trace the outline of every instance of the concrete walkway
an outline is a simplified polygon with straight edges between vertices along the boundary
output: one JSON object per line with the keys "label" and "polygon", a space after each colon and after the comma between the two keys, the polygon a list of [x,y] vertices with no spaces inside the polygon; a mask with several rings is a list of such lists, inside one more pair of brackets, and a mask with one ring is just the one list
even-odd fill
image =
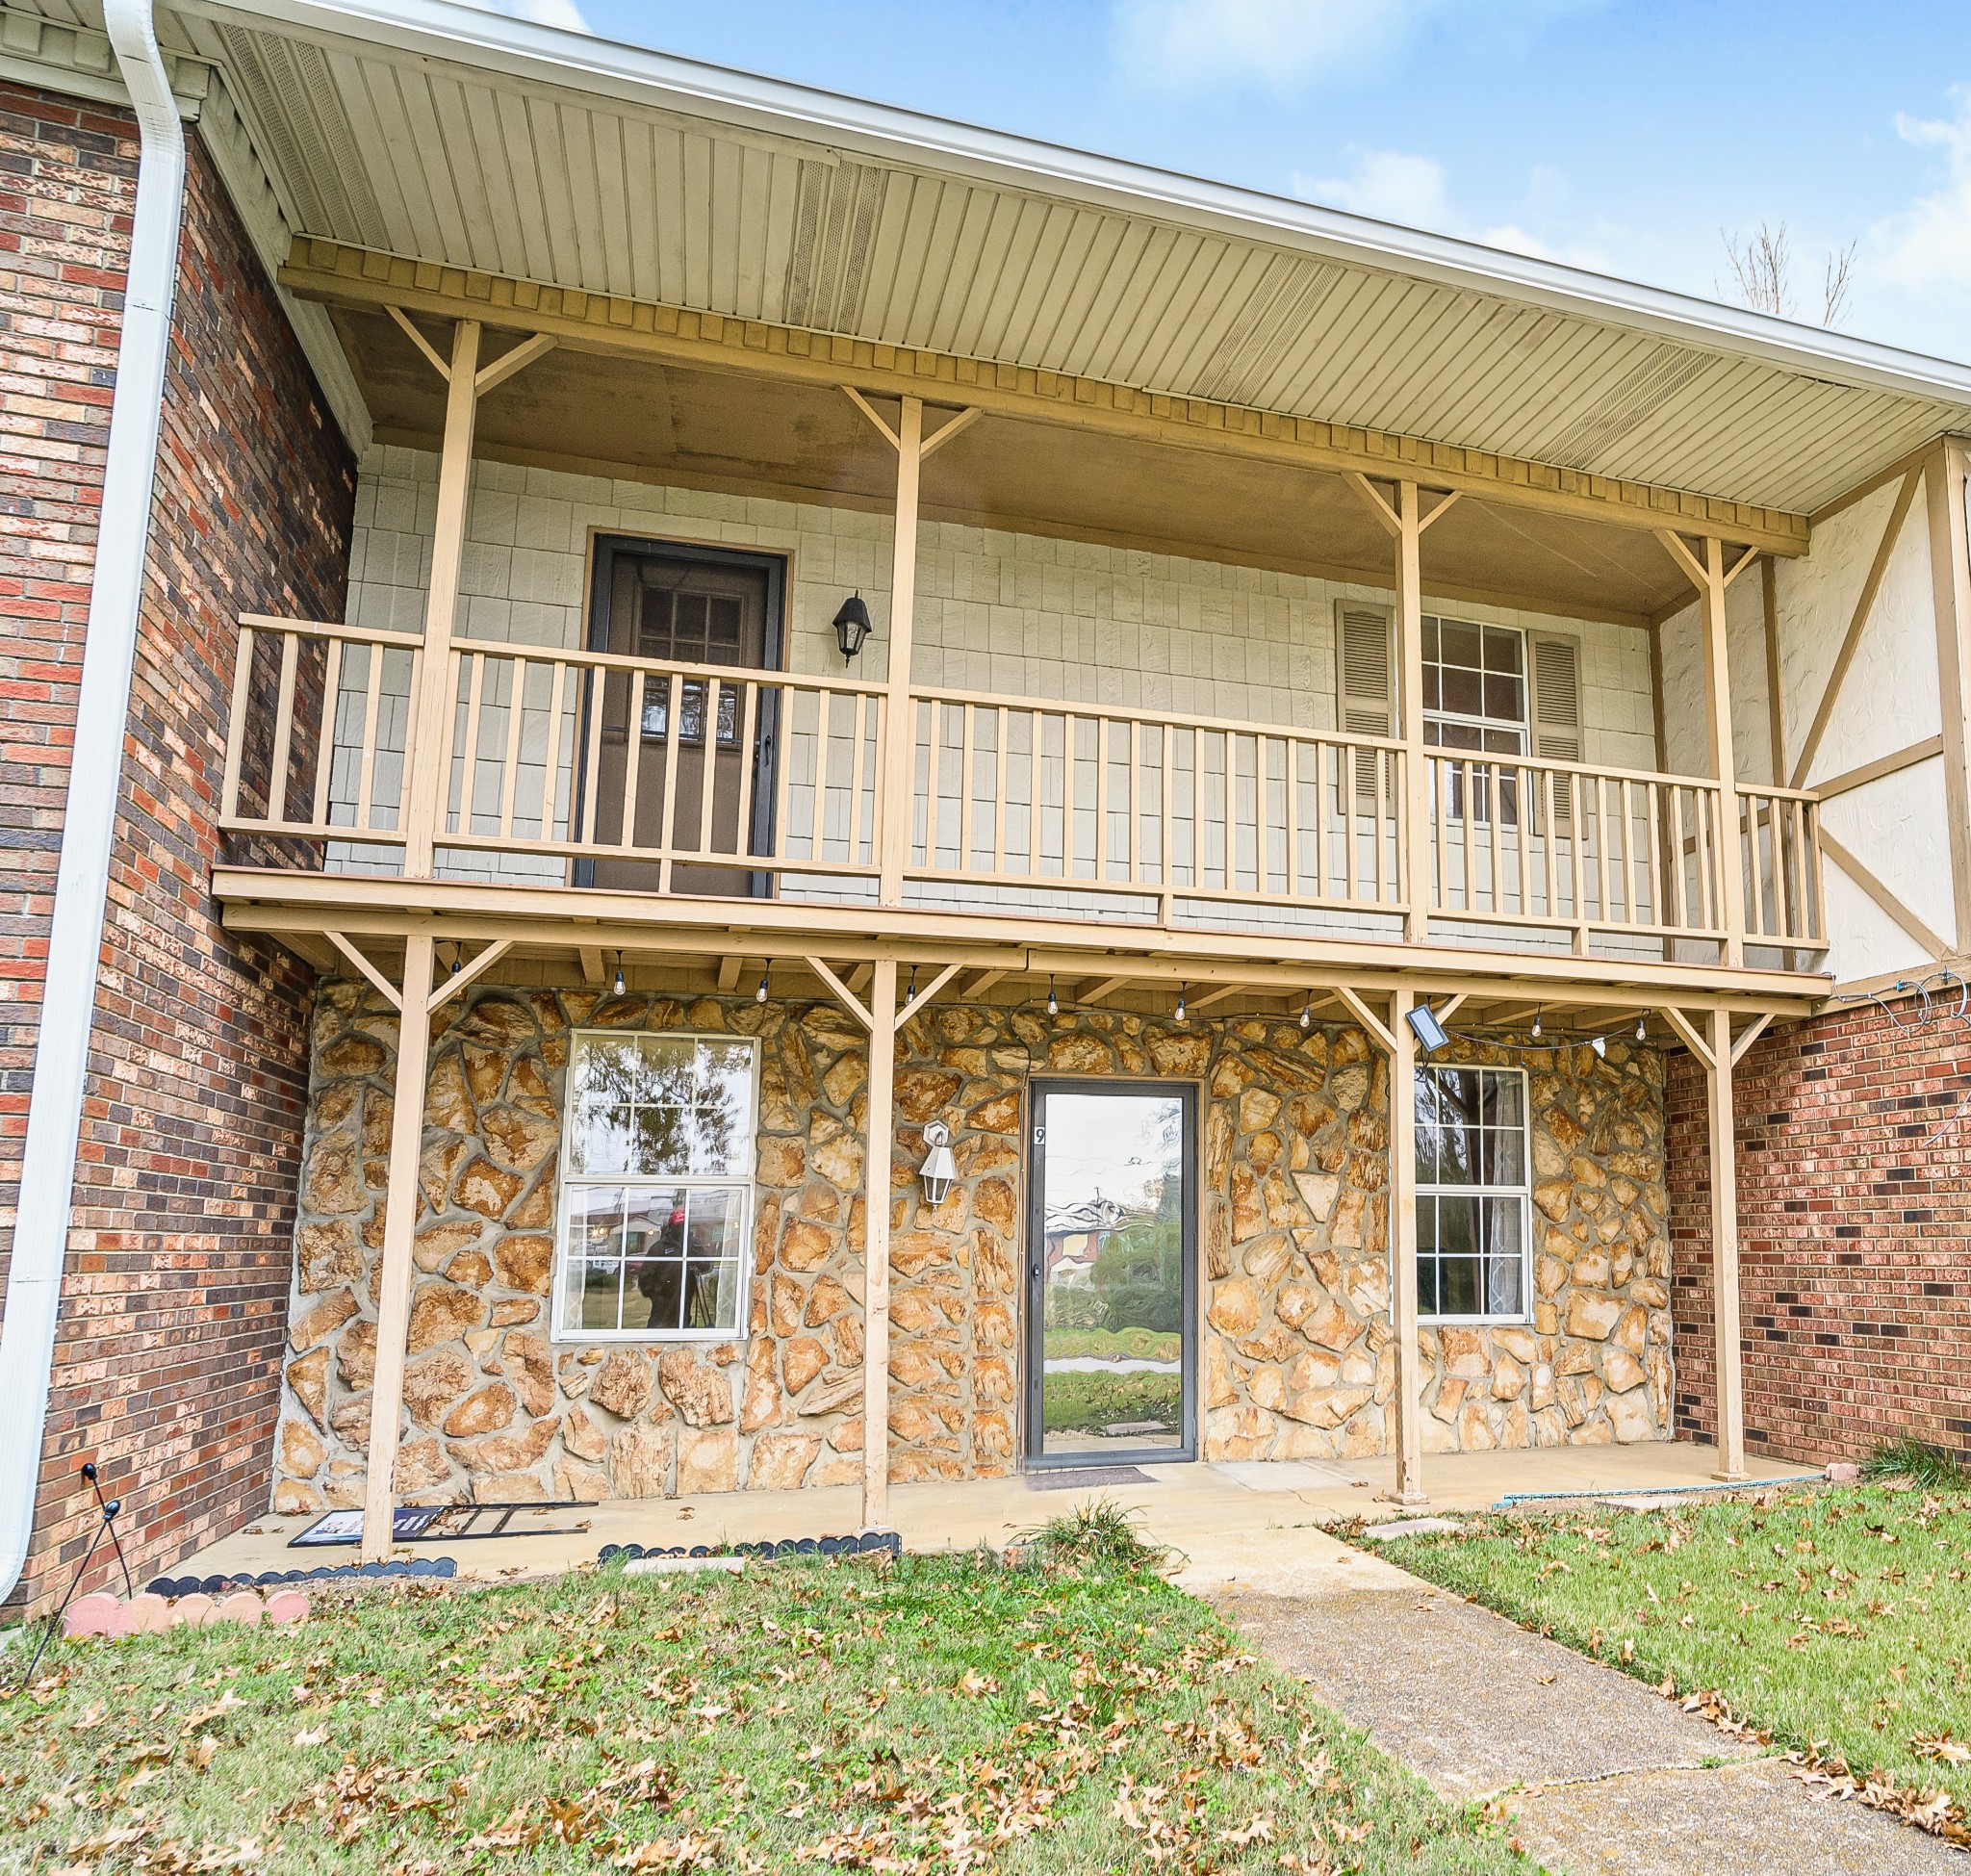
{"label": "concrete walkway", "polygon": [[1376,1744],[1456,1802],[1507,1793],[1522,1841],[1557,1876],[1965,1876],[1971,1863],[1940,1841],[1855,1803],[1814,1799],[1781,1763],[1728,1737],[1634,1681],[1370,1555],[1302,1559],[1291,1585],[1269,1571],[1220,1585],[1212,1598],[1257,1649],[1304,1681],[1313,1696],[1369,1732]]}

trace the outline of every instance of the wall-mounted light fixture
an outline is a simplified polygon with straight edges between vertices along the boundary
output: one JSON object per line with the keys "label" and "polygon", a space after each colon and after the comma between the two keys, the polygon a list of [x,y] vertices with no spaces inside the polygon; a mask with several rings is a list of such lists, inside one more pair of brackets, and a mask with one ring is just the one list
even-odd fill
{"label": "wall-mounted light fixture", "polygon": [[934,1207],[943,1201],[956,1175],[955,1160],[950,1147],[951,1131],[942,1121],[933,1120],[924,1127],[923,1136],[929,1150],[919,1171],[926,1200]]}
{"label": "wall-mounted light fixture", "polygon": [[844,660],[854,660],[870,634],[872,626],[869,612],[858,590],[843,602],[832,621]]}
{"label": "wall-mounted light fixture", "polygon": [[1407,1020],[1417,1041],[1426,1053],[1433,1053],[1446,1044],[1449,1039],[1434,1012],[1427,1005],[1419,1004],[1407,1014]]}

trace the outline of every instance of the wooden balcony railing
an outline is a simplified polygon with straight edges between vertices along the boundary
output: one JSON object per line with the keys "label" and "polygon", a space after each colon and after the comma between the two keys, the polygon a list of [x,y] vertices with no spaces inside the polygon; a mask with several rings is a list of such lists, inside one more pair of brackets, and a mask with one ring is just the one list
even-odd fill
{"label": "wooden balcony railing", "polygon": [[876,901],[887,842],[899,842],[905,904],[1206,925],[1398,934],[1420,889],[1432,927],[1475,942],[1509,942],[1512,931],[1555,933],[1583,954],[1599,943],[1667,955],[1728,941],[1726,866],[1738,867],[1745,941],[1791,956],[1824,949],[1814,797],[1779,787],[1742,787],[1729,817],[1714,781],[1433,748],[1424,756],[1429,877],[1410,879],[1408,751],[1397,741],[1156,711],[917,688],[907,702],[908,799],[882,799],[887,697],[878,683],[472,640],[452,641],[435,759],[414,720],[425,651],[408,634],[251,616],[243,620],[220,820],[228,832],[312,843],[336,869],[401,871],[411,852],[410,777],[432,777],[434,870],[441,875],[691,892]]}

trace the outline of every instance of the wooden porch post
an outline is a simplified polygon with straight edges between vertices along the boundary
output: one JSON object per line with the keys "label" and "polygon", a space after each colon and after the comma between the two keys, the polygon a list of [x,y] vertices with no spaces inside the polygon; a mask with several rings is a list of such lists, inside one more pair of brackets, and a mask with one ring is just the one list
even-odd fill
{"label": "wooden porch post", "polygon": [[1941,711],[1946,806],[1952,865],[1955,948],[1961,953],[1971,944],[1971,775],[1966,772],[1971,760],[1971,548],[1967,548],[1965,448],[1959,440],[1945,439],[1925,463],[1925,482]]}
{"label": "wooden porch post", "polygon": [[1736,781],[1726,615],[1726,578],[1721,539],[1705,537],[1700,583],[1710,762],[1720,792],[1720,868],[1721,907],[1725,926],[1724,962],[1733,966],[1743,964],[1745,937],[1744,851]]}
{"label": "wooden porch post", "polygon": [[437,509],[419,681],[411,716],[409,771],[406,779],[404,876],[428,879],[432,872],[434,842],[448,792],[451,750],[452,669],[451,649],[462,567],[477,396],[477,364],[481,328],[477,321],[466,318],[456,324],[449,366]]}
{"label": "wooden porch post", "polygon": [[867,1529],[881,1528],[887,1521],[887,1436],[890,1204],[894,1128],[894,1074],[897,966],[892,957],[876,961],[868,996],[869,1041],[865,1166],[864,1358],[862,1526]]}
{"label": "wooden porch post", "polygon": [[429,1048],[429,1015],[435,944],[427,932],[407,937],[400,994],[399,1022],[367,1468],[362,1560],[387,1561],[392,1550],[395,1460],[397,1452]]}
{"label": "wooden porch post", "polygon": [[923,442],[923,400],[908,396],[902,398],[897,438],[897,469],[889,635],[883,725],[883,760],[879,810],[881,817],[880,903],[887,908],[902,905],[904,870],[913,829],[914,714],[909,696],[913,649],[916,537]]}
{"label": "wooden porch post", "polygon": [[1740,1341],[1739,1257],[1735,1163],[1734,1054],[1729,1010],[1718,1008],[1708,1014],[1708,1076],[1717,1417],[1720,1480],[1746,1478],[1743,1393]]}
{"label": "wooden porch post", "polygon": [[1390,1030],[1390,1231],[1393,1249],[1392,1309],[1396,1349],[1395,1403],[1397,1468],[1395,1501],[1408,1506],[1427,1503],[1421,1472],[1421,1370],[1416,1199],[1415,1098],[1417,1042],[1407,1018],[1415,999],[1411,990],[1398,989],[1392,993]]}
{"label": "wooden porch post", "polygon": [[1419,483],[1405,479],[1398,484],[1396,594],[1395,617],[1400,685],[1401,732],[1404,744],[1405,783],[1401,797],[1406,823],[1403,838],[1407,883],[1406,941],[1422,943],[1428,936],[1432,787],[1423,732],[1421,634],[1421,537],[1423,526]]}

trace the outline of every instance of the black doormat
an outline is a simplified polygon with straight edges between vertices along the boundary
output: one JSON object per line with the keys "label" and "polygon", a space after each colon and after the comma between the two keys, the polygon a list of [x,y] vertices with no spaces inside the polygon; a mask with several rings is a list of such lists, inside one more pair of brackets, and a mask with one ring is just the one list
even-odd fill
{"label": "black doormat", "polygon": [[1066,1490],[1096,1486],[1134,1484],[1155,1482],[1151,1475],[1133,1464],[1037,1471],[1025,1475],[1029,1490],[1043,1491]]}

